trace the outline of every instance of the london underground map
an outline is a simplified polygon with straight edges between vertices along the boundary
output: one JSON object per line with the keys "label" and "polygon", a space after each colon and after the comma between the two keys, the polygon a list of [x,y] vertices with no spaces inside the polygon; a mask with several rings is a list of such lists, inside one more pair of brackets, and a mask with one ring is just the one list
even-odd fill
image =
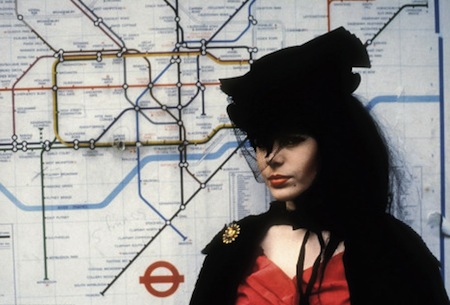
{"label": "london underground map", "polygon": [[255,182],[241,154],[225,110],[227,98],[219,89],[218,79],[246,73],[253,60],[279,48],[300,44],[335,27],[344,26],[366,43],[372,62],[371,70],[361,70],[362,82],[357,94],[385,127],[402,160],[396,165],[405,169],[409,182],[403,205],[396,214],[420,233],[443,266],[444,279],[450,280],[447,232],[440,232],[440,215],[444,216],[449,199],[446,176],[449,166],[445,153],[448,142],[449,111],[448,98],[450,7],[446,1],[364,0],[284,1],[262,0],[178,1],[174,0],[32,1],[0,0],[0,301],[0,305],[89,304],[187,304],[203,259],[200,251],[218,230],[231,221],[267,209],[270,198],[264,186]]}

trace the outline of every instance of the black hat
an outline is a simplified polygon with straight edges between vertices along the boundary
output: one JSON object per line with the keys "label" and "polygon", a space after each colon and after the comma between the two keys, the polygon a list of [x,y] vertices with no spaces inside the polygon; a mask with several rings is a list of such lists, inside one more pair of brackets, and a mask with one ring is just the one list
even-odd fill
{"label": "black hat", "polygon": [[232,98],[232,102],[227,108],[230,118],[236,126],[247,132],[252,132],[252,125],[259,125],[268,119],[277,122],[279,127],[281,121],[292,121],[289,115],[299,115],[299,108],[305,100],[326,100],[328,96],[339,94],[351,94],[358,86],[360,82],[360,75],[352,72],[352,67],[370,67],[370,60],[366,49],[359,39],[342,27],[317,37],[302,45],[282,49],[264,56],[253,63],[245,75],[233,78],[221,79],[221,90]]}

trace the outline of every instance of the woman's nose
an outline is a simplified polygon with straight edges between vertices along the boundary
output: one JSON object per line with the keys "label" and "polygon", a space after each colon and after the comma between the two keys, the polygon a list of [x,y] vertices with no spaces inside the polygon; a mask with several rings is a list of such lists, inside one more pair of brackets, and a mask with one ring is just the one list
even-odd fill
{"label": "woman's nose", "polygon": [[274,146],[271,152],[265,157],[265,161],[267,165],[272,167],[281,165],[282,163],[282,157],[280,153],[280,152],[282,148],[277,145],[278,146]]}

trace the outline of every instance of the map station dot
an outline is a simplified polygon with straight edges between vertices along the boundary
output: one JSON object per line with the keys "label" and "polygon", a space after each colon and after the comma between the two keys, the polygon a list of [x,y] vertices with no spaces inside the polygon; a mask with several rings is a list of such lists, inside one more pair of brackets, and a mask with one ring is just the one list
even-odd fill
{"label": "map station dot", "polygon": [[94,23],[95,26],[99,26],[103,21],[103,19],[101,18],[99,18],[95,20]]}
{"label": "map station dot", "polygon": [[197,81],[196,86],[202,91],[204,91],[206,89],[204,85],[199,81]]}
{"label": "map station dot", "polygon": [[248,19],[249,19],[250,22],[254,25],[258,24],[257,23],[257,20],[255,19],[253,15],[249,15]]}

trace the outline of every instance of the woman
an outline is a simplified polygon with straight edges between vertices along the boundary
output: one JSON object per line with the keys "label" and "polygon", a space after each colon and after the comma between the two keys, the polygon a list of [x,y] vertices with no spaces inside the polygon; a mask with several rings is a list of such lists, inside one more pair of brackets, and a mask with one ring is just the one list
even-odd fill
{"label": "woman", "polygon": [[243,132],[255,150],[255,158],[259,173],[275,199],[267,213],[247,217],[224,228],[203,251],[207,255],[191,300],[191,305],[239,305],[378,304],[415,304],[438,305],[450,304],[440,276],[439,264],[418,235],[410,228],[389,214],[396,187],[395,175],[392,175],[388,150],[374,121],[362,105],[352,94],[361,81],[359,75],[352,72],[353,67],[371,67],[367,51],[358,39],[342,27],[300,46],[283,49],[265,56],[253,63],[249,72],[241,77],[221,80],[221,88],[232,100],[227,109],[230,118],[239,130]]}

